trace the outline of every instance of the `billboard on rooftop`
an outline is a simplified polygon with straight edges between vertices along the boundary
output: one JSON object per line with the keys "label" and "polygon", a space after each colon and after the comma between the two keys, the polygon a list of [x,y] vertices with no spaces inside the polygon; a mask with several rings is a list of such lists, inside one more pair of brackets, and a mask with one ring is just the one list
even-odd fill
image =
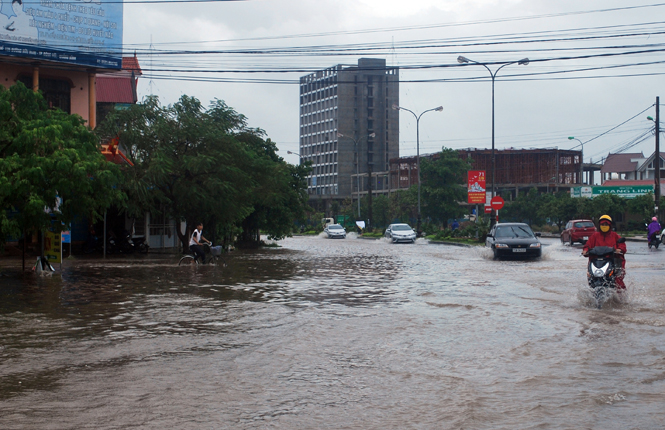
{"label": "billboard on rooftop", "polygon": [[63,1],[41,0],[0,0],[0,56],[9,56],[68,63],[96,68],[120,69],[122,65],[123,4],[121,0],[67,0]]}

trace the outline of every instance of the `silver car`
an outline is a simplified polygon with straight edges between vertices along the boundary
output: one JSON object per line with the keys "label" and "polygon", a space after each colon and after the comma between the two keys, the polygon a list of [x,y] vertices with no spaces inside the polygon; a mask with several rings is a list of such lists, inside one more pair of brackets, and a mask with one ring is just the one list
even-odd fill
{"label": "silver car", "polygon": [[328,238],[342,238],[342,239],[346,238],[346,231],[343,226],[342,226],[338,224],[331,224],[326,227],[325,227],[324,231],[327,235]]}
{"label": "silver car", "polygon": [[402,242],[409,242],[414,243],[416,239],[416,232],[407,224],[400,223],[396,224],[392,224],[386,229],[385,236],[391,239],[393,243]]}

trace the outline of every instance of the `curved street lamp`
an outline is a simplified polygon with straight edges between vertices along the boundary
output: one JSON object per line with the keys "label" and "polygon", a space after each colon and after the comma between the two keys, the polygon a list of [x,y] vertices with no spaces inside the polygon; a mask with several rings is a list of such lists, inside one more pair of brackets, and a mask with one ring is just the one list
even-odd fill
{"label": "curved street lamp", "polygon": [[581,165],[580,170],[580,185],[583,185],[583,148],[584,142],[583,142],[579,139],[575,138],[574,136],[570,136],[569,138],[568,136],[568,140],[576,140],[580,143],[581,147],[581,151],[580,164]]}
{"label": "curved street lamp", "polygon": [[356,154],[356,169],[358,201],[358,220],[361,216],[360,209],[360,189],[359,182],[360,184],[359,177],[359,162],[358,143],[363,139],[369,138],[369,137],[373,138],[377,135],[374,132],[366,136],[361,136],[360,138],[356,139],[338,132],[336,137],[340,138],[343,137],[352,140],[354,143],[354,150]]}
{"label": "curved street lamp", "polygon": [[[495,162],[495,92],[494,90],[495,86],[495,79],[497,74],[503,67],[514,64],[523,65],[529,65],[529,58],[524,58],[518,61],[504,63],[493,72],[488,66],[487,64],[502,64],[500,63],[483,63],[475,61],[463,56],[459,56],[457,59],[458,63],[462,64],[467,63],[471,63],[481,65],[487,69],[490,74],[492,81],[492,155],[492,182],[491,189],[493,198],[495,194],[495,173],[496,169]],[[494,219],[496,219],[496,211],[495,213]]]}
{"label": "curved street lamp", "polygon": [[288,151],[287,149],[287,154],[296,155],[300,158],[301,158],[301,155],[297,153],[295,153],[291,151]]}
{"label": "curved street lamp", "polygon": [[416,231],[420,235],[421,217],[421,179],[419,161],[419,122],[422,115],[428,112],[434,111],[439,112],[443,111],[443,107],[441,106],[423,111],[420,115],[418,115],[412,111],[406,108],[397,105],[393,105],[392,108],[394,110],[403,110],[411,113],[416,118],[417,124],[417,163],[418,185],[418,200],[417,223]]}

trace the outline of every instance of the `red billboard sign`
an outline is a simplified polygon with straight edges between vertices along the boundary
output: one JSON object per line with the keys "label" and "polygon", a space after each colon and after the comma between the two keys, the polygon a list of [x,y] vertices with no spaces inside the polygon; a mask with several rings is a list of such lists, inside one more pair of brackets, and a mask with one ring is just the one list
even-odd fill
{"label": "red billboard sign", "polygon": [[468,204],[485,204],[486,200],[486,180],[485,171],[468,171]]}

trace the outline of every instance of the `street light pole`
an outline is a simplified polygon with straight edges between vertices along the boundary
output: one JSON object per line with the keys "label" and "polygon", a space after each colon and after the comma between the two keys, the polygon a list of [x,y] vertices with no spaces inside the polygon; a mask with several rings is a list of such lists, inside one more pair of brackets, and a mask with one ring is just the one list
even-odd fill
{"label": "street light pole", "polygon": [[430,109],[424,111],[418,115],[412,111],[403,107],[392,105],[393,110],[402,110],[406,111],[410,113],[416,118],[417,126],[417,163],[418,185],[418,200],[417,223],[416,231],[420,235],[421,217],[421,182],[420,167],[419,158],[420,160],[419,151],[419,123],[420,119],[425,113],[433,111],[441,112],[444,108],[441,106]]}
{"label": "street light pole", "polygon": [[583,148],[584,142],[583,142],[579,139],[578,139],[573,136],[568,137],[569,140],[576,140],[580,143],[581,147],[580,167],[580,185],[583,185]]}
{"label": "street light pole", "polygon": [[361,216],[360,205],[360,194],[359,167],[359,159],[358,144],[361,139],[371,137],[375,137],[375,133],[372,133],[366,136],[361,136],[358,140],[348,136],[342,135],[344,134],[337,132],[337,138],[344,137],[351,140],[354,142],[354,151],[356,154],[356,167],[357,189],[357,198],[358,220]]}
{"label": "street light pole", "polygon": [[[495,159],[495,90],[494,92],[495,84],[495,79],[499,71],[504,67],[512,64],[527,65],[529,64],[529,59],[525,58],[521,60],[505,63],[503,64],[494,72],[484,63],[478,62],[467,58],[463,56],[459,56],[457,59],[458,63],[462,64],[467,63],[472,63],[484,66],[490,74],[492,81],[492,150],[492,183],[491,187],[492,197],[495,197],[495,174],[496,170]],[[496,220],[496,211],[494,211],[494,220]],[[502,63],[489,63],[492,64],[500,64]]]}
{"label": "street light pole", "polygon": [[287,149],[287,154],[296,155],[299,157],[299,161],[301,159],[301,155],[297,153],[295,153],[291,151],[288,151]]}

